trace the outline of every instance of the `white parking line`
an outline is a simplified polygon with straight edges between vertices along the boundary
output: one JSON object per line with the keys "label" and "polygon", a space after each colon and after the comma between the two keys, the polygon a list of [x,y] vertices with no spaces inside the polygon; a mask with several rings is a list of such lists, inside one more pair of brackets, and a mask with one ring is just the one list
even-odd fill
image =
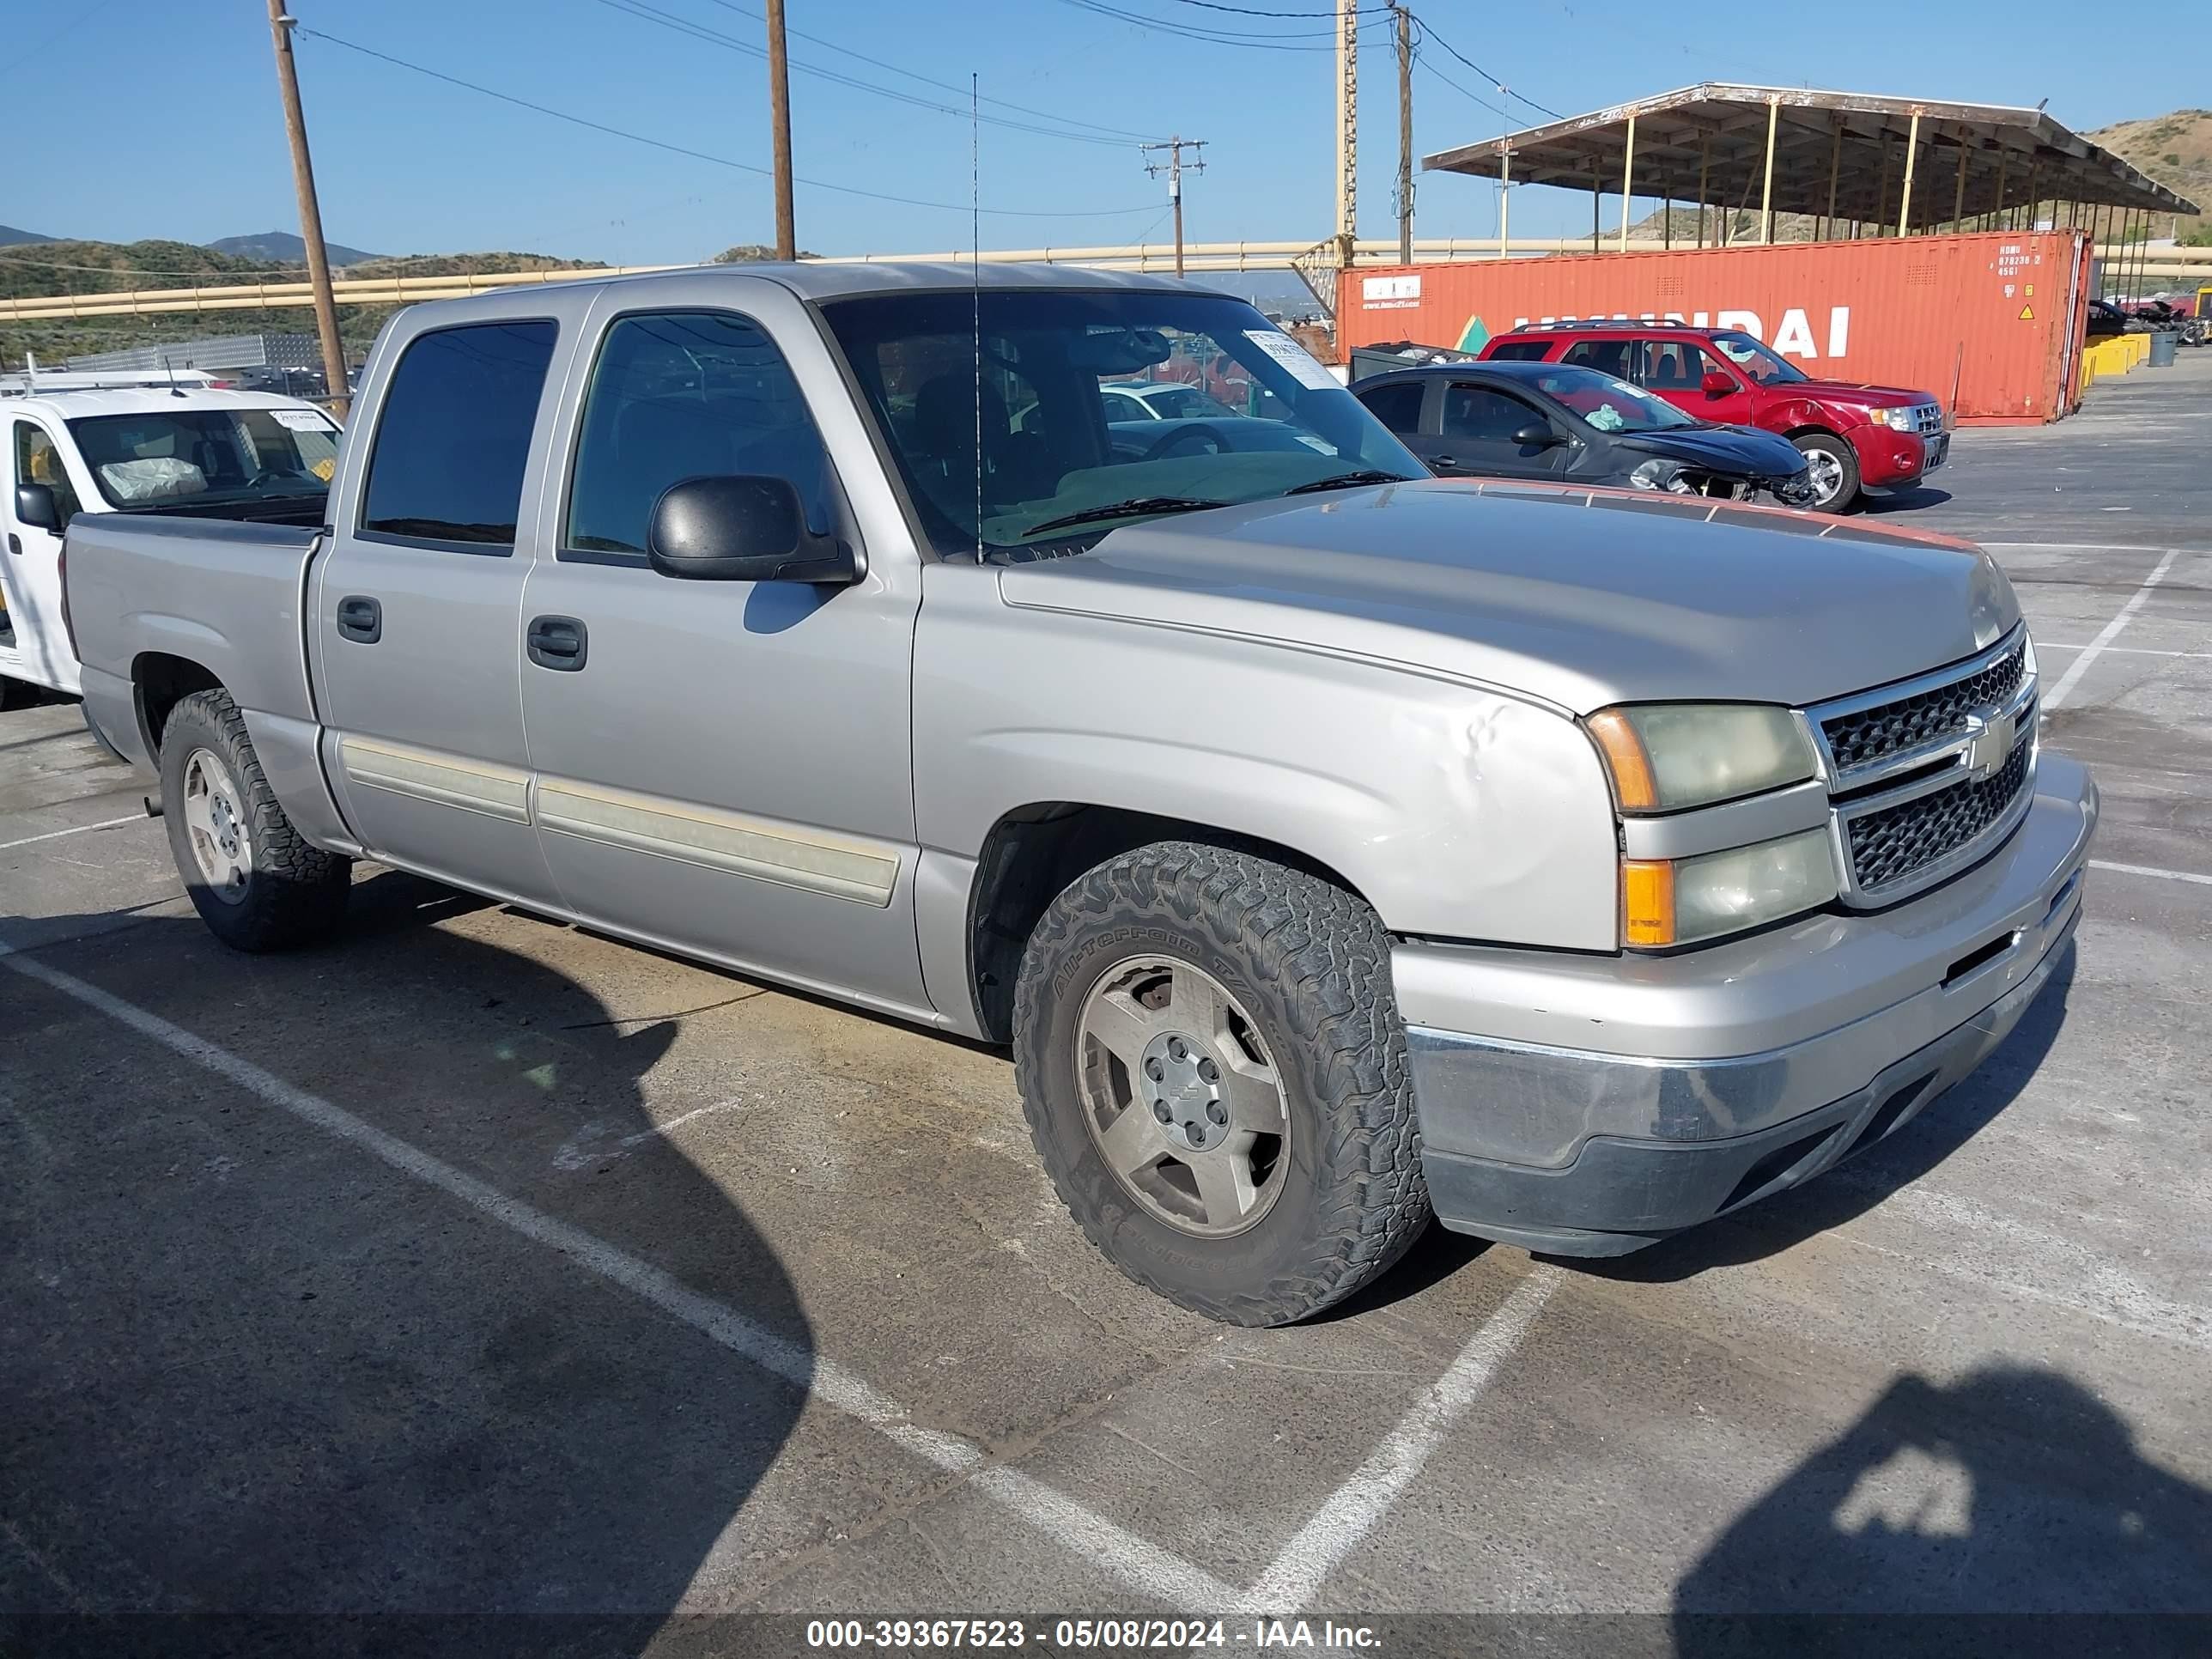
{"label": "white parking line", "polygon": [[[2212,652],[2199,652],[2159,648],[2108,646],[2104,648],[2108,654],[2142,655],[2171,659],[2212,659]],[[2051,641],[2039,639],[2034,643],[2039,653],[2047,650],[2083,651],[2090,647],[2081,644]]]}
{"label": "white parking line", "polygon": [[0,852],[88,832],[146,821],[146,816],[143,812],[117,818],[40,834],[0,844]]}
{"label": "white parking line", "polygon": [[2092,859],[2089,862],[2091,867],[2118,873],[2208,885],[2212,885],[2212,875],[2203,874]]}
{"label": "white parking line", "polygon": [[2162,581],[2182,550],[2171,550],[2142,582],[2111,622],[2072,662],[2057,684],[2043,699],[2043,708],[2047,712],[2058,708],[2079,681],[2091,663],[2118,636],[2148,599],[2152,590]]}
{"label": "white parking line", "polygon": [[1237,1605],[1239,1611],[1281,1613],[1307,1607],[1332,1570],[1374,1527],[1416,1476],[1441,1440],[1473,1405],[1523,1340],[1535,1316],[1560,1283],[1561,1269],[1538,1263],[1490,1319],[1472,1336],[1451,1366],[1401,1421],[1396,1429],[1289,1542]]}
{"label": "white parking line", "polygon": [[986,1453],[963,1437],[914,1425],[902,1407],[835,1362],[820,1357],[618,1248],[512,1197],[412,1145],[138,1006],[25,955],[0,939],[0,964],[76,1000],[327,1133],[356,1146],[401,1172],[449,1194],[520,1236],[555,1250],[695,1329],[725,1348],[866,1425],[946,1474],[962,1476],[991,1500],[1045,1534],[1060,1540],[1132,1590],[1170,1606],[1224,1608],[1237,1599],[1233,1588],[1012,1468],[989,1465]]}

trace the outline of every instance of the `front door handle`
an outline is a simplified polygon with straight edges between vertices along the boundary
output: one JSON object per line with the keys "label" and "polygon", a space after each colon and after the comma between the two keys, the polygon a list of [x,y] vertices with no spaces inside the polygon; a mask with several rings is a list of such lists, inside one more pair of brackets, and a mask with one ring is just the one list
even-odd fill
{"label": "front door handle", "polygon": [[381,608],[379,600],[368,596],[352,595],[341,599],[337,609],[337,626],[341,637],[355,642],[373,646],[380,641],[381,631]]}
{"label": "front door handle", "polygon": [[1449,455],[1438,454],[1422,458],[1426,465],[1433,469],[1449,470],[1455,469],[1458,464],[1455,459]]}
{"label": "front door handle", "polygon": [[570,617],[542,616],[530,621],[526,636],[526,652],[531,661],[539,666],[559,672],[577,672],[585,665],[587,652],[587,629],[584,622]]}

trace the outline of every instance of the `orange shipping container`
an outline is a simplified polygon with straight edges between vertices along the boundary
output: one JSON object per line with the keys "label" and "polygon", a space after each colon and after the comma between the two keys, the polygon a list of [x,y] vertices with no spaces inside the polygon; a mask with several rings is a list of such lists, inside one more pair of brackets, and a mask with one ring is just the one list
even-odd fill
{"label": "orange shipping container", "polygon": [[1989,233],[1700,250],[1652,251],[1433,264],[1348,273],[1340,287],[1342,349],[1397,340],[1473,350],[1519,324],[1592,317],[1679,319],[1698,325],[1743,328],[1814,376],[1929,391],[1964,424],[2047,422],[2079,404],[2079,356],[2086,317],[2087,246],[2081,232]]}

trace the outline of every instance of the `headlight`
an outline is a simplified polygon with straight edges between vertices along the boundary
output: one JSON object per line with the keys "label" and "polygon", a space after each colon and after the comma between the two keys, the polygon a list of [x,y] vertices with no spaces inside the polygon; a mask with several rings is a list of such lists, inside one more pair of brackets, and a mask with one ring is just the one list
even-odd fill
{"label": "headlight", "polygon": [[1662,459],[1654,459],[1638,466],[1630,475],[1629,483],[1632,487],[1643,489],[1682,494],[1694,494],[1694,490],[1683,477],[1683,468],[1680,463]]}
{"label": "headlight", "polygon": [[1650,948],[1689,944],[1749,929],[1826,904],[1836,897],[1838,889],[1826,831],[1818,828],[1753,845],[1678,860],[1624,860],[1622,938],[1625,945]]}
{"label": "headlight", "polygon": [[1917,419],[1911,408],[1887,408],[1870,411],[1875,422],[1903,432],[1917,431]]}
{"label": "headlight", "polygon": [[1816,761],[1808,737],[1791,710],[1763,704],[1683,704],[1621,706],[1595,713],[1585,722],[1607,765],[1617,803],[1624,812],[1667,811],[1714,803],[1808,781],[1816,775]]}

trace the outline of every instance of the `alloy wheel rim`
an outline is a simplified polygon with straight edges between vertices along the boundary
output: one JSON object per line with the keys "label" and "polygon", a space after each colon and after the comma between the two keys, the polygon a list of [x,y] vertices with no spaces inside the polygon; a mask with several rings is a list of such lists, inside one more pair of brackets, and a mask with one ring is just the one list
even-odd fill
{"label": "alloy wheel rim", "polygon": [[1115,1181],[1148,1214],[1194,1237],[1226,1237],[1255,1226],[1280,1197],[1289,1170],[1289,1114],[1281,1078],[1249,1014],[1218,980],[1188,963],[1166,956],[1126,958],[1101,975],[1083,1000],[1075,1033],[1075,1069],[1085,1127]]}
{"label": "alloy wheel rim", "polygon": [[241,808],[240,792],[222,761],[210,750],[199,748],[188,756],[184,770],[183,817],[194,859],[206,888],[226,904],[243,902],[252,874],[252,843]]}
{"label": "alloy wheel rim", "polygon": [[1843,477],[1842,464],[1838,459],[1823,450],[1814,449],[1805,452],[1807,465],[1814,487],[1815,505],[1826,505],[1839,493]]}

